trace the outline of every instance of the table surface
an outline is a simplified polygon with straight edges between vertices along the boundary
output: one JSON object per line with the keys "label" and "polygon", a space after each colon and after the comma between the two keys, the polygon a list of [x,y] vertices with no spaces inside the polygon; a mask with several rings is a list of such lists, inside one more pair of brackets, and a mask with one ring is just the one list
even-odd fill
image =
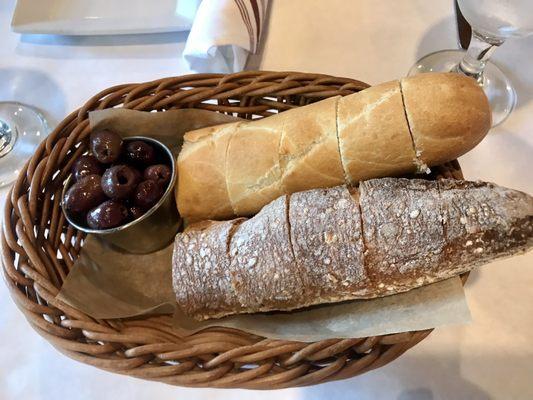
{"label": "table surface", "polygon": [[[361,399],[387,398],[398,399],[533,399],[533,348],[531,344],[533,325],[533,257],[532,253],[489,264],[474,272],[466,285],[466,294],[474,320],[468,326],[450,326],[439,329],[392,364],[356,378],[305,388],[286,389],[281,392],[253,392],[255,399],[269,399],[280,395],[288,399],[312,398]],[[433,51],[457,46],[452,4],[450,0],[389,2],[328,0],[274,0],[271,5],[269,22],[260,54],[251,58],[248,67],[255,69],[309,71],[356,78],[373,84],[401,77],[419,57]],[[43,109],[52,126],[102,88],[125,82],[139,82],[191,72],[181,57],[187,33],[174,33],[116,37],[89,37],[81,38],[15,34],[10,32],[9,23],[14,6],[14,0],[2,0],[0,4],[0,99],[26,102]],[[160,399],[186,397],[192,399],[246,398],[252,394],[248,391],[179,388],[108,373],[66,358],[33,331],[9,297],[5,285],[0,285],[0,399]],[[460,160],[466,177],[491,181],[533,194],[533,73],[533,41],[532,37],[506,43],[493,58],[513,79],[520,99],[517,108],[505,123],[492,131],[478,147]],[[7,189],[0,190],[0,205],[3,209]]]}

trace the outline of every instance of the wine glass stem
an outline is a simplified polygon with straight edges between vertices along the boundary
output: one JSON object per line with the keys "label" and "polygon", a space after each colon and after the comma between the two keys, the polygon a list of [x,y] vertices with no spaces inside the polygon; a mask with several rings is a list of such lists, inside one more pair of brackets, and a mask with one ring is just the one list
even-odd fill
{"label": "wine glass stem", "polygon": [[457,67],[457,71],[473,78],[477,80],[479,84],[482,84],[483,76],[483,71],[487,62],[497,47],[504,43],[503,39],[484,36],[472,29],[472,35],[469,47],[465,55]]}

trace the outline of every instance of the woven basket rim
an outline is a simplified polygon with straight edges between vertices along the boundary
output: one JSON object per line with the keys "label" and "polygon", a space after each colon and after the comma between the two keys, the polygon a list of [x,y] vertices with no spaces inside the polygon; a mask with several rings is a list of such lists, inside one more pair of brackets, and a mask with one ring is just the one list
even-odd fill
{"label": "woven basket rim", "polygon": [[[73,160],[84,151],[89,132],[88,111],[118,107],[149,111],[163,111],[175,108],[198,108],[233,114],[243,118],[262,117],[335,95],[348,95],[369,86],[355,79],[301,72],[245,71],[233,74],[193,74],[159,79],[147,82],[116,85],[94,95],[81,107],[68,115],[40,145],[31,159],[27,162],[7,196],[1,238],[3,274],[12,298],[34,329],[61,352],[71,358],[108,371],[180,386],[268,389],[310,385],[355,376],[387,364],[424,339],[432,330],[428,330],[350,339],[329,339],[311,343],[263,338],[246,332],[227,328],[211,328],[183,338],[174,330],[169,316],[149,316],[126,319],[96,320],[55,298],[81,247],[84,235],[67,225],[59,204],[62,180],[70,169]],[[458,162],[452,162],[442,167],[440,171],[444,177],[463,178]]]}

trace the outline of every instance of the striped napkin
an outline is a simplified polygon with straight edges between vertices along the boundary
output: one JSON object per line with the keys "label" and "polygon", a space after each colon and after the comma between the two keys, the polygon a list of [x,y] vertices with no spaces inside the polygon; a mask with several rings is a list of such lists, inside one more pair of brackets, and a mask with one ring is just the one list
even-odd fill
{"label": "striped napkin", "polygon": [[227,73],[239,71],[243,69],[249,53],[256,53],[265,22],[265,15],[269,0],[203,0],[198,9],[183,54],[184,58],[188,63],[191,69],[197,72],[218,72]]}

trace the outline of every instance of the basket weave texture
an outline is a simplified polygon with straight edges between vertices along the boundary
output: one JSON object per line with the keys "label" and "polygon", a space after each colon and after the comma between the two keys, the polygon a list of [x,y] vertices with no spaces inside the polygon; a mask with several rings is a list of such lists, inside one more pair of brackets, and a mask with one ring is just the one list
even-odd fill
{"label": "basket weave texture", "polygon": [[[350,339],[330,339],[312,343],[271,339],[228,328],[212,328],[184,338],[172,329],[171,316],[148,316],[130,319],[97,320],[55,299],[80,250],[85,235],[68,225],[60,208],[60,196],[63,182],[76,158],[86,151],[89,131],[88,111],[117,107],[148,111],[162,111],[178,108],[197,108],[226,113],[249,119],[265,116],[336,95],[348,95],[369,86],[357,80],[308,73],[248,71],[230,75],[214,74],[199,74],[161,79],[153,82],[119,85],[100,92],[79,109],[67,116],[39,147],[22,171],[7,197],[1,241],[3,273],[13,299],[34,329],[62,353],[76,360],[108,371],[180,386],[270,389],[309,385],[351,377],[385,365],[425,338],[432,330]],[[437,176],[463,178],[457,162],[437,168]]]}

